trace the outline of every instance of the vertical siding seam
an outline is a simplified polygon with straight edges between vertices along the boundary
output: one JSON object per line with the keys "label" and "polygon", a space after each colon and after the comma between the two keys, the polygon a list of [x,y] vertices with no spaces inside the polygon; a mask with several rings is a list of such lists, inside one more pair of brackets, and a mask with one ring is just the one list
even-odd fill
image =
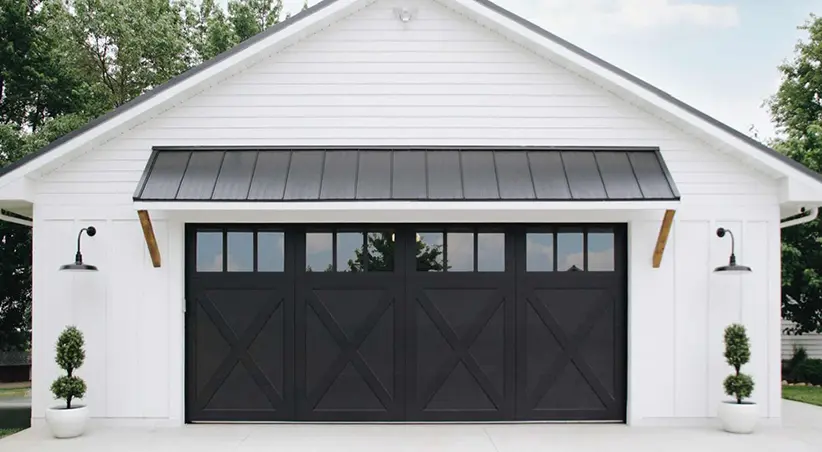
{"label": "vertical siding seam", "polygon": [[673,291],[672,328],[672,346],[673,350],[672,373],[672,416],[678,417],[677,402],[677,359],[678,355],[677,338],[677,310],[679,298],[677,287],[677,252],[678,246],[676,220],[674,220],[671,227],[673,233],[672,236],[674,242],[670,252],[669,260],[672,264],[672,287]]}
{"label": "vertical siding seam", "polygon": [[[711,290],[711,264],[712,246],[710,236],[711,231],[716,227],[716,220],[708,220],[708,247],[707,260],[704,271],[707,272],[707,278],[705,304],[705,318],[706,322],[707,338],[705,345],[705,362],[706,366],[705,373],[705,381],[708,388],[711,386],[710,373],[711,366],[710,361],[710,328],[711,326],[710,321],[711,315],[710,310],[711,302],[710,298]],[[710,388],[705,393],[705,398],[704,417],[710,415]]]}

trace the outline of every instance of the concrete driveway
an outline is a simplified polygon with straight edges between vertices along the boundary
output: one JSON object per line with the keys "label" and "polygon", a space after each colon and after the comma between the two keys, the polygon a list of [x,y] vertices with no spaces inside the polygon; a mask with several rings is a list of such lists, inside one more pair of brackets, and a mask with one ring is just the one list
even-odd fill
{"label": "concrete driveway", "polygon": [[36,427],[0,441],[0,451],[33,452],[93,451],[98,452],[163,452],[294,451],[299,452],[326,451],[423,451],[427,452],[450,451],[495,452],[552,451],[594,452],[615,451],[637,452],[680,451],[715,452],[746,451],[803,452],[822,451],[822,408],[784,401],[785,416],[783,428],[764,428],[752,435],[733,435],[709,428],[683,428],[629,427],[618,425],[541,424],[519,425],[195,425],[178,428],[141,429],[115,428],[96,428],[83,438],[59,441],[50,438],[45,430]]}

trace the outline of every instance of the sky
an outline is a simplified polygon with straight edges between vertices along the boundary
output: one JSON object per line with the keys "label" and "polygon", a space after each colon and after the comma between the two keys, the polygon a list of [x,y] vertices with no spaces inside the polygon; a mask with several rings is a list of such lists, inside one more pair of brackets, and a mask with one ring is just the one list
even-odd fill
{"label": "sky", "polygon": [[[763,141],[776,135],[764,102],[778,89],[780,81],[779,64],[791,58],[796,42],[807,35],[796,27],[805,22],[812,12],[822,16],[822,0],[494,0],[497,4],[533,22],[597,56],[625,70],[746,134],[753,127]],[[298,12],[302,4],[302,0],[284,0],[286,11]]]}

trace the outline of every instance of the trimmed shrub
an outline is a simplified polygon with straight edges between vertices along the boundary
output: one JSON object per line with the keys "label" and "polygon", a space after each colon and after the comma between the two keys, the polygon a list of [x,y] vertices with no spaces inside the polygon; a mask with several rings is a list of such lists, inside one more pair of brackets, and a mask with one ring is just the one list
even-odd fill
{"label": "trimmed shrub", "polygon": [[806,359],[800,363],[797,367],[792,370],[792,375],[796,381],[818,385],[822,385],[822,360],[818,359]]}
{"label": "trimmed shrub", "polygon": [[86,390],[86,383],[80,378],[73,375],[74,371],[82,365],[85,358],[84,341],[83,334],[75,326],[69,326],[59,336],[56,347],[56,362],[67,374],[54,381],[51,387],[51,391],[57,399],[64,399],[66,402],[66,409],[71,409],[71,403],[73,399],[84,397]]}
{"label": "trimmed shrub", "polygon": [[754,387],[754,381],[750,376],[740,372],[740,368],[750,360],[750,353],[749,340],[744,326],[739,324],[732,324],[726,328],[724,336],[725,346],[725,351],[724,355],[727,363],[735,369],[735,373],[727,377],[724,382],[724,388],[727,395],[735,398],[737,402],[741,404],[743,399],[751,397]]}
{"label": "trimmed shrub", "polygon": [[788,380],[793,381],[799,381],[796,375],[796,371],[799,367],[799,365],[808,360],[808,353],[803,346],[795,346],[793,349],[793,355],[789,361],[785,364],[785,371],[784,373]]}

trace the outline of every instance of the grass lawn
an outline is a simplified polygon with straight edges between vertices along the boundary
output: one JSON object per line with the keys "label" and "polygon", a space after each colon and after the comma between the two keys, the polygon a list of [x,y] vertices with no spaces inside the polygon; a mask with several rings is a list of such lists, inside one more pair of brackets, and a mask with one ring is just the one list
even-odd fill
{"label": "grass lawn", "polygon": [[782,391],[782,397],[785,399],[821,406],[822,406],[822,388],[814,387],[783,386]]}
{"label": "grass lawn", "polygon": [[13,397],[24,397],[31,387],[17,387],[15,388],[0,388],[0,398]]}
{"label": "grass lawn", "polygon": [[24,429],[4,429],[0,428],[0,438],[2,438],[6,436],[11,435],[20,431]]}

